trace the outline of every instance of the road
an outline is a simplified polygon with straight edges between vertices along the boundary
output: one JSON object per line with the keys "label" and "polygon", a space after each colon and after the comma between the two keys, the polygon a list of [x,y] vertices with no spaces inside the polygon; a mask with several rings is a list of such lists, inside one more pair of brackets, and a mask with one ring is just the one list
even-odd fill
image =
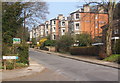
{"label": "road", "polygon": [[[49,78],[48,80],[52,79],[53,80],[57,80],[52,77],[56,75],[54,74],[53,76],[52,73],[54,73],[55,72],[57,76],[60,76],[58,77],[57,78],[58,81],[60,77],[61,78],[60,80],[77,81],[118,81],[118,69],[113,68],[109,67],[107,67],[99,65],[89,63],[75,60],[67,58],[65,58],[55,55],[53,55],[45,53],[32,50],[31,49],[29,53],[31,58],[36,61],[40,64],[44,65],[45,66],[47,70],[45,70],[45,73],[47,74],[43,74],[43,77],[46,77],[44,75],[48,74]],[[42,81],[46,79],[40,79],[38,77],[40,76],[42,77],[41,73],[39,73],[39,74],[35,76],[34,74],[34,76],[18,79],[21,80],[30,79],[30,80],[34,79],[32,80],[43,80]],[[52,72],[51,75],[49,72]],[[38,78],[39,79],[36,79],[36,77]]]}

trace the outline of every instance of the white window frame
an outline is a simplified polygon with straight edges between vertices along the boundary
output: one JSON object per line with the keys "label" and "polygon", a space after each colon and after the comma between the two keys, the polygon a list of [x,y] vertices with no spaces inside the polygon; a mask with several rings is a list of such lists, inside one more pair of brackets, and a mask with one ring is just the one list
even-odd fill
{"label": "white window frame", "polygon": [[[80,23],[75,23],[75,28],[77,30],[81,29],[80,28]],[[76,25],[79,24],[78,28]]]}
{"label": "white window frame", "polygon": [[[62,26],[65,26],[65,22],[63,20],[62,22]],[[63,22],[64,22],[64,23],[63,24]]]}
{"label": "white window frame", "polygon": [[[75,19],[80,19],[78,18],[80,18],[80,14],[78,13],[75,14]],[[77,18],[77,15],[79,15],[79,17]]]}

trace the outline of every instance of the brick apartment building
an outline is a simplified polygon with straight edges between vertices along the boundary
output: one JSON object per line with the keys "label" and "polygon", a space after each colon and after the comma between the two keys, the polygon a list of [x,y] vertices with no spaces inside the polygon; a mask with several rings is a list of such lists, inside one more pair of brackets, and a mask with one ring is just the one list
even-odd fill
{"label": "brick apartment building", "polygon": [[68,32],[68,22],[67,17],[65,17],[61,14],[59,14],[57,18],[59,19],[59,36],[66,35],[64,34]]}
{"label": "brick apartment building", "polygon": [[91,10],[89,5],[84,5],[83,11],[82,9],[81,9],[71,13],[69,19],[70,17],[69,26],[70,31],[69,29],[69,31],[74,34],[88,33],[89,34],[93,37],[91,38],[95,38],[97,36],[102,36],[102,29],[100,27],[108,23],[108,14],[106,14],[103,10],[98,12],[95,12]]}
{"label": "brick apartment building", "polygon": [[[30,38],[33,37],[33,38],[38,37],[42,38],[43,37],[50,35],[51,39],[54,40],[55,40],[66,33],[69,33],[74,35],[76,34],[87,33],[91,35],[93,39],[94,38],[97,36],[102,36],[102,31],[101,27],[107,24],[108,22],[108,15],[105,10],[101,7],[99,6],[95,6],[95,8],[87,4],[88,5],[84,5],[83,8],[80,9],[74,12],[70,13],[69,17],[64,17],[63,14],[60,14],[56,17],[55,18],[45,22],[45,23],[40,25],[36,28],[33,28],[32,32],[34,32],[29,34],[34,36],[30,36]],[[35,38],[38,39],[40,38]]]}
{"label": "brick apartment building", "polygon": [[66,18],[61,14],[60,14],[57,16],[58,17],[50,20],[51,24],[50,22],[51,27],[51,31],[52,39],[54,40],[58,38],[62,35],[65,35],[66,32],[68,32],[68,22],[67,18]]}
{"label": "brick apartment building", "polygon": [[35,38],[37,41],[41,38],[45,36],[45,25],[43,24],[40,25],[35,28],[31,28],[33,29],[29,32],[30,34],[30,40],[31,42],[32,38]]}
{"label": "brick apartment building", "polygon": [[47,35],[51,34],[51,30],[50,21],[46,21],[45,23],[44,32],[45,36],[49,36]]}
{"label": "brick apartment building", "polygon": [[32,38],[36,38],[36,40],[37,40],[43,37],[51,35],[50,36],[52,40],[54,40],[58,38],[62,35],[66,35],[64,34],[68,32],[68,22],[67,18],[62,15],[64,14],[59,14],[56,18],[49,20],[51,21],[46,21],[45,23],[40,25],[35,28],[33,28],[30,32],[30,41]]}
{"label": "brick apartment building", "polygon": [[51,28],[51,39],[55,40],[55,39],[59,37],[59,20],[55,18],[50,20]]}

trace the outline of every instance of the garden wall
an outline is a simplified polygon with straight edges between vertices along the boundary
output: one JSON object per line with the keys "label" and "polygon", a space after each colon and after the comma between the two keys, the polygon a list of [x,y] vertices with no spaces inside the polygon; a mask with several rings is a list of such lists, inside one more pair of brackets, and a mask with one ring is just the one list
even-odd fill
{"label": "garden wall", "polygon": [[99,47],[95,46],[92,46],[88,47],[71,47],[70,49],[70,53],[73,55],[99,55]]}

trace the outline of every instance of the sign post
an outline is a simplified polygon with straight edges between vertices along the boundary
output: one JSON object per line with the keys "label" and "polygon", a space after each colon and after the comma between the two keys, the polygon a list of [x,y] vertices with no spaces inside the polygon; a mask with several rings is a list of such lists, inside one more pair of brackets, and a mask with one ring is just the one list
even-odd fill
{"label": "sign post", "polygon": [[21,43],[21,39],[19,38],[13,38],[13,44],[20,44]]}
{"label": "sign post", "polygon": [[4,70],[8,69],[6,67],[6,60],[2,60],[4,61]]}

